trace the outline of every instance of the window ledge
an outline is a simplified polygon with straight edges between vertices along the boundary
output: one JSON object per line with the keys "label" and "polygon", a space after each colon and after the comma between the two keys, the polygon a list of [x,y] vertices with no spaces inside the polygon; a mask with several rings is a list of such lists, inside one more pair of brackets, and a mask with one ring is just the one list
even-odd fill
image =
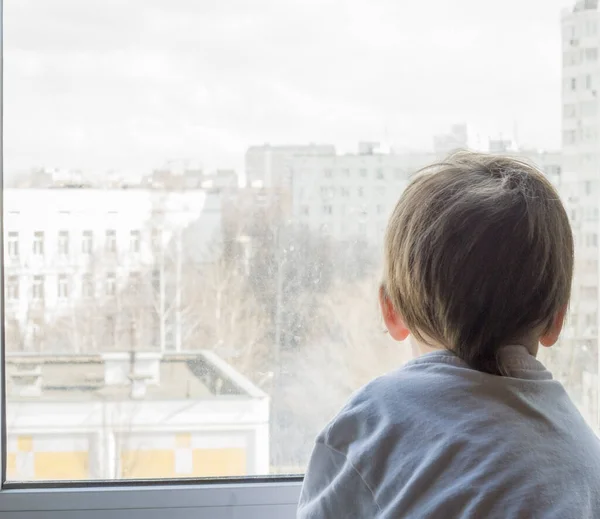
{"label": "window ledge", "polygon": [[301,486],[301,481],[261,483],[230,483],[198,485],[116,486],[75,488],[49,488],[5,489],[0,492],[0,516],[4,519],[98,519],[108,517],[115,519],[228,519],[236,518],[253,519],[294,519]]}

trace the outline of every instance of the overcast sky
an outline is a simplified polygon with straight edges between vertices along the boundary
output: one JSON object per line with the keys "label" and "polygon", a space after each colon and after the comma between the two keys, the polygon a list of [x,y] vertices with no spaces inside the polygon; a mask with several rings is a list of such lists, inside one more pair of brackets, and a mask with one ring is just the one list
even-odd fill
{"label": "overcast sky", "polygon": [[209,167],[241,166],[248,144],[322,142],[335,144],[342,150],[354,149],[358,140],[385,140],[400,148],[429,148],[432,137],[454,122],[468,121],[487,131],[509,133],[516,122],[522,143],[551,148],[560,144],[560,14],[566,0],[292,0],[5,0],[5,167],[8,173],[39,166],[104,170],[148,170],[169,161],[186,159]]}

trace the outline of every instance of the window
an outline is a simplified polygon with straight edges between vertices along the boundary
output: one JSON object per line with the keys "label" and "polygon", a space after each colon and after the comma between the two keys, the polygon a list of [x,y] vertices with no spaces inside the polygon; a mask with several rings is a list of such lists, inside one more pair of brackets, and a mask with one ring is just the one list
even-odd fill
{"label": "window", "polygon": [[572,118],[576,116],[576,105],[572,104],[567,104],[563,106],[563,116],[566,118]]}
{"label": "window", "polygon": [[129,273],[129,284],[128,288],[132,293],[136,294],[140,292],[141,288],[141,276],[140,272],[135,272],[135,271]]}
{"label": "window", "polygon": [[44,256],[44,233],[45,232],[41,231],[34,232],[33,249],[33,254],[36,256]]}
{"label": "window", "polygon": [[161,250],[162,246],[162,230],[158,228],[153,228],[151,232],[151,240],[153,251],[157,252]]}
{"label": "window", "polygon": [[575,130],[567,130],[563,132],[563,143],[566,145],[575,144],[577,139],[577,134]]}
{"label": "window", "polygon": [[59,231],[58,238],[58,253],[61,255],[69,255],[69,231]]}
{"label": "window", "polygon": [[59,299],[65,299],[69,297],[69,280],[67,274],[60,274],[58,277],[58,282],[57,291]]}
{"label": "window", "polygon": [[6,293],[7,300],[14,301],[19,299],[19,277],[15,275],[7,276]]}
{"label": "window", "polygon": [[107,273],[106,277],[106,281],[105,292],[107,296],[114,296],[116,293],[116,278],[115,273]]}
{"label": "window", "polygon": [[321,196],[324,198],[333,198],[334,194],[334,187],[322,186],[321,189]]}
{"label": "window", "polygon": [[116,240],[116,231],[114,230],[107,230],[106,233],[105,248],[106,252],[111,253],[115,253],[117,249]]}
{"label": "window", "polygon": [[115,344],[116,331],[115,328],[115,317],[112,315],[106,315],[104,322],[104,335],[106,342],[107,349],[114,349],[116,345]]}
{"label": "window", "polygon": [[7,254],[10,259],[17,259],[19,256],[19,233],[15,231],[8,232]]}
{"label": "window", "polygon": [[592,62],[596,62],[598,58],[598,49],[596,48],[587,48],[589,49],[585,49],[585,56],[586,60]]}
{"label": "window", "polygon": [[44,299],[45,290],[44,287],[45,280],[43,275],[33,275],[32,292],[32,297],[34,301],[39,301]]}
{"label": "window", "polygon": [[580,104],[581,114],[584,117],[592,117],[597,115],[598,100],[593,100],[589,101],[585,101]]}
{"label": "window", "polygon": [[82,254],[92,254],[93,250],[93,231],[89,230],[84,230],[82,234]]}
{"label": "window", "polygon": [[[593,12],[559,13],[556,2],[508,9],[505,18],[460,2],[405,2],[356,0],[349,17],[347,2],[207,2],[71,0],[6,0],[2,7],[4,168],[4,312],[6,339],[0,401],[0,480],[0,517],[36,519],[242,518],[294,518],[301,480],[315,435],[359,385],[408,360],[411,348],[396,348],[382,330],[376,303],[385,220],[414,172],[452,149],[471,145],[472,129],[518,142],[539,164],[564,164],[558,187],[571,186],[580,198],[566,209],[577,213],[577,262],[598,262],[597,227],[592,205],[600,194],[594,180],[600,171],[598,101],[594,94],[599,61]],[[597,350],[598,267],[578,265],[571,307],[580,340],[561,339],[544,360],[566,386],[587,420],[598,425]],[[471,60],[459,57],[465,34],[502,34],[510,17],[510,38],[479,38]],[[35,364],[22,394],[13,385],[25,365]],[[391,63],[401,63],[401,78],[389,77]],[[537,9],[534,31],[528,16]],[[191,477],[185,485],[170,483]]]}
{"label": "window", "polygon": [[582,289],[581,294],[581,298],[586,301],[597,301],[598,297],[598,287],[594,286],[583,286]]}
{"label": "window", "polygon": [[586,235],[586,246],[591,247],[597,247],[598,245],[598,236],[595,232],[590,234]]}
{"label": "window", "polygon": [[138,230],[132,230],[130,233],[130,251],[133,253],[139,253],[140,251],[140,231]]}
{"label": "window", "polygon": [[89,298],[93,297],[95,293],[94,282],[92,274],[87,273],[82,276],[82,296],[85,298]]}

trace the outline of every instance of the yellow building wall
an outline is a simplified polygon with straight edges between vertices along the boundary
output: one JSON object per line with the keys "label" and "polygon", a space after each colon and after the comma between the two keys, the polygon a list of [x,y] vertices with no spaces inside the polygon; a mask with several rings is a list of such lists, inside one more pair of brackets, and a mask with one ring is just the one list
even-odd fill
{"label": "yellow building wall", "polygon": [[[16,440],[16,450],[7,452],[7,477],[8,481],[31,480],[37,480],[52,481],[89,479],[89,459],[87,451],[73,450],[66,450],[57,452],[47,451],[36,451],[33,436],[19,436]],[[69,445],[69,440],[65,438],[65,446]]]}
{"label": "yellow building wall", "polygon": [[173,450],[132,450],[122,452],[120,461],[121,463],[121,477],[128,479],[146,479],[174,477],[175,453]]}
{"label": "yellow building wall", "polygon": [[82,480],[89,479],[88,452],[40,452],[34,454],[34,472],[36,480],[56,480],[60,481],[69,480]]}
{"label": "yellow building wall", "polygon": [[176,472],[175,450],[154,450],[124,451],[121,455],[121,477],[128,479],[200,477],[242,476],[247,473],[246,462],[247,464],[245,448],[222,448],[218,449],[188,449],[192,462],[192,471],[184,474]]}
{"label": "yellow building wall", "polygon": [[6,474],[7,480],[12,481],[18,480],[17,467],[17,454],[13,452],[9,452],[7,455],[7,463]]}

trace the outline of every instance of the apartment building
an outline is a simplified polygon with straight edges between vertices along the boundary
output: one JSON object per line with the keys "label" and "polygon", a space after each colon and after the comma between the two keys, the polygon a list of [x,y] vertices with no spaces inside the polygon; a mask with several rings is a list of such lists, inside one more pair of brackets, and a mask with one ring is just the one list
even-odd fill
{"label": "apartment building", "polygon": [[[295,222],[339,241],[361,240],[376,248],[381,246],[387,221],[398,199],[412,175],[421,168],[439,159],[438,152],[380,153],[376,143],[361,143],[357,153],[339,155],[334,152],[327,155],[296,155],[289,162],[293,177],[292,187],[293,217]],[[532,162],[546,172],[553,182],[558,183],[561,175],[560,154],[526,150],[513,151],[501,150],[505,154]]]}
{"label": "apartment building", "polygon": [[575,344],[582,347],[595,349],[598,345],[598,326],[599,296],[598,247],[600,199],[600,65],[599,57],[600,47],[600,14],[597,0],[577,1],[572,8],[564,11],[562,15],[562,71],[563,75],[562,96],[562,121],[563,171],[561,188],[567,202],[576,244],[576,258],[575,279],[573,285],[572,314],[569,320],[568,337]]}

